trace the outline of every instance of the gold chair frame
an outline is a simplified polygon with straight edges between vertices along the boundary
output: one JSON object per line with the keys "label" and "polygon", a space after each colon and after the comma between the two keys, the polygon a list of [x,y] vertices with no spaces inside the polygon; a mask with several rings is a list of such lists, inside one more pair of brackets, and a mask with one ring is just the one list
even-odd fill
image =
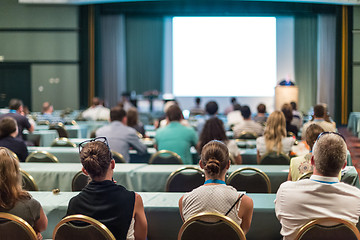
{"label": "gold chair frame", "polygon": [[[76,178],[83,174],[83,175],[87,176],[86,174],[85,174],[81,171],[80,171],[76,173],[73,178],[72,181],[71,188],[72,186],[72,191],[74,191],[74,183]],[[89,179],[88,184],[91,180],[90,176],[89,175],[88,178]]]}
{"label": "gold chair frame", "polygon": [[[254,132],[248,131],[242,131],[236,139],[236,140],[241,141],[249,140],[254,139],[256,139],[258,136],[258,134]],[[250,135],[253,137],[249,138],[242,138],[240,137],[244,136],[246,135]]]}
{"label": "gold chair frame", "polygon": [[35,151],[30,154],[28,156],[25,160],[25,162],[29,162],[29,161],[31,158],[32,157],[36,154],[40,153],[44,154],[52,160],[52,162],[56,163],[60,163],[59,162],[58,158],[54,155],[46,151]]}
{"label": "gold chair frame", "polygon": [[246,237],[243,231],[237,223],[230,218],[226,216],[217,213],[213,213],[207,212],[205,213],[201,213],[191,217],[186,221],[184,223],[181,227],[178,234],[178,240],[181,240],[182,238],[183,233],[190,224],[195,221],[210,218],[214,218],[219,220],[217,221],[222,221],[232,228],[234,230],[241,240],[246,240]]}
{"label": "gold chair frame", "polygon": [[96,229],[100,231],[101,234],[105,237],[110,240],[116,240],[116,239],[109,229],[102,223],[99,221],[90,217],[84,215],[78,214],[74,215],[71,215],[64,218],[58,223],[54,229],[52,239],[54,239],[55,240],[56,234],[58,230],[62,225],[72,221],[80,221],[88,223],[95,227]]}
{"label": "gold chair frame", "polygon": [[19,159],[16,153],[11,150],[7,148],[7,149],[12,156],[14,158],[19,161]]}
{"label": "gold chair frame", "polygon": [[37,235],[33,228],[32,228],[30,224],[23,219],[15,215],[7,213],[0,212],[0,218],[9,220],[17,223],[20,227],[24,229],[30,238],[32,240],[38,240]]}
{"label": "gold chair frame", "polygon": [[204,171],[198,167],[186,166],[188,167],[185,167],[178,169],[170,174],[168,178],[167,179],[166,184],[165,191],[168,192],[170,183],[173,178],[179,173],[183,171],[190,170],[194,170],[202,174],[204,174]]}
{"label": "gold chair frame", "polygon": [[[291,164],[290,163],[290,159],[289,155],[288,155],[284,153],[281,152],[277,155],[279,156],[283,156],[281,157],[287,158],[288,162],[287,165]],[[267,153],[262,156],[261,157],[260,162],[259,164],[261,165],[264,158],[268,156],[269,155],[274,154],[278,154],[275,152],[269,152]],[[275,163],[274,165],[276,165]]]}
{"label": "gold chair frame", "polygon": [[263,177],[266,182],[268,191],[268,193],[271,193],[271,183],[269,178],[266,173],[262,171],[259,169],[251,167],[243,167],[245,168],[241,168],[231,173],[229,177],[227,178],[226,183],[229,184],[232,179],[238,174],[245,171],[254,171]]}
{"label": "gold chair frame", "polygon": [[179,163],[179,164],[183,164],[183,162],[181,158],[177,153],[167,150],[161,150],[159,151],[158,151],[152,155],[148,163],[151,164],[153,164],[154,159],[156,159],[156,157],[160,155],[165,153],[169,154],[174,157],[178,159]]}
{"label": "gold chair frame", "polygon": [[[342,224],[353,232],[357,238],[358,239],[360,239],[360,233],[356,226],[352,223],[346,220],[338,218],[334,218],[330,217],[328,218],[323,218],[311,220],[301,227],[298,232],[294,240],[301,240],[301,237],[307,232],[314,226],[316,225],[334,227]],[[330,225],[326,224],[327,225],[323,225],[321,224],[328,223],[331,222],[335,223],[334,225]]]}
{"label": "gold chair frame", "polygon": [[120,163],[126,163],[125,159],[121,153],[111,150],[111,152],[114,158],[115,155],[118,159],[120,159]]}
{"label": "gold chair frame", "polygon": [[20,170],[20,171],[22,175],[22,177],[25,177],[28,181],[28,182],[32,183],[32,187],[34,190],[35,191],[39,191],[38,187],[34,179],[30,174],[25,171],[21,169]]}
{"label": "gold chair frame", "polygon": [[[71,145],[71,148],[72,147],[75,148],[76,148],[76,144],[72,142],[67,138],[63,137],[59,138],[55,138],[55,140],[51,143],[51,147],[53,147],[53,144],[57,143],[59,141],[64,141],[66,143],[65,145],[65,147],[69,147],[70,146],[66,146],[66,144]],[[61,145],[56,145],[59,146]]]}
{"label": "gold chair frame", "polygon": [[300,176],[298,180],[306,179],[310,178],[313,174],[313,171],[309,171],[309,172],[304,173]]}

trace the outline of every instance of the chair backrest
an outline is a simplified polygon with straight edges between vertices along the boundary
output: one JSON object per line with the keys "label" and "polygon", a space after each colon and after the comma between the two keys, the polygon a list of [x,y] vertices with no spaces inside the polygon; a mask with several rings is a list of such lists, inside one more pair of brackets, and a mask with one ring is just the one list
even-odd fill
{"label": "chair backrest", "polygon": [[21,169],[20,170],[22,177],[22,187],[24,190],[31,191],[38,191],[38,188],[36,183],[34,179],[30,174],[25,171]]}
{"label": "chair backrest", "polygon": [[289,156],[283,153],[279,153],[279,154],[276,152],[271,152],[266,154],[261,158],[260,163],[262,165],[288,165],[290,164],[290,160]]}
{"label": "chair backrest", "polygon": [[307,172],[301,175],[298,180],[307,179],[308,179],[313,175],[313,171],[308,171],[310,172]]}
{"label": "chair backrest", "polygon": [[61,220],[56,226],[53,232],[53,240],[76,240],[80,239],[93,240],[115,240],[115,238],[108,228],[100,222],[90,217],[78,214],[69,216],[68,216]]}
{"label": "chair backrest", "polygon": [[25,160],[25,162],[40,162],[57,163],[59,162],[57,158],[52,154],[48,152],[44,151],[35,151],[28,155],[28,156]]}
{"label": "chair backrest", "polygon": [[359,231],[356,226],[352,223],[348,221],[342,219],[336,218],[323,218],[319,219],[315,219],[310,221],[300,228],[294,240],[314,240],[312,239],[321,240],[337,240],[341,239],[352,240],[356,240],[360,239],[360,235]]}
{"label": "chair backrest", "polygon": [[59,123],[52,123],[54,124],[50,124],[49,129],[50,130],[56,130],[59,136],[59,138],[68,138],[68,133],[65,128],[64,125],[65,124]]}
{"label": "chair backrest", "polygon": [[12,240],[16,239],[27,240],[37,240],[37,236],[34,230],[30,225],[30,224],[21,218],[12,214],[0,212],[0,239],[3,240]]}
{"label": "chair backrest", "polygon": [[199,168],[195,167],[185,167],[177,170],[171,173],[168,178],[166,183],[166,187],[165,191],[168,192],[188,192],[202,185],[203,185],[205,180],[203,171]]}
{"label": "chair backrest", "polygon": [[16,153],[15,153],[11,150],[7,148],[8,152],[9,151],[13,158],[19,161],[19,159]]}
{"label": "chair backrest", "polygon": [[250,132],[245,131],[241,132],[237,138],[238,139],[248,140],[249,139],[255,139],[259,136],[254,132]]}
{"label": "chair backrest", "polygon": [[180,156],[174,152],[166,150],[160,150],[152,155],[149,161],[149,164],[183,164],[182,160]]}
{"label": "chair backrest", "polygon": [[232,186],[238,190],[239,191],[245,191],[249,193],[271,193],[271,185],[269,177],[263,172],[260,170],[256,168],[249,167],[245,167],[237,170],[232,173],[227,180],[227,184]]}
{"label": "chair backrest", "polygon": [[125,159],[122,154],[119,153],[115,151],[111,151],[113,158],[114,159],[116,163],[126,163]]}
{"label": "chair backrest", "polygon": [[215,213],[201,213],[188,219],[182,226],[178,234],[178,240],[192,240],[196,239],[217,240],[221,239],[242,240],[247,240],[244,233],[238,224],[228,217]]}
{"label": "chair backrest", "polygon": [[72,142],[67,138],[57,138],[52,142],[51,147],[71,147],[76,148],[76,144]]}
{"label": "chair backrest", "polygon": [[72,180],[72,191],[81,191],[89,182],[91,180],[89,176],[85,175],[82,171],[78,171],[80,172],[76,173]]}

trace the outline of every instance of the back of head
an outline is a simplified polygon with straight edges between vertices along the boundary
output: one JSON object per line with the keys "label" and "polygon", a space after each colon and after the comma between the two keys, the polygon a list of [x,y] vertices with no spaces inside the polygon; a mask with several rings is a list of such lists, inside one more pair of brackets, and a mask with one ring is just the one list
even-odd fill
{"label": "back of head", "polygon": [[49,111],[49,109],[50,111],[52,106],[51,103],[47,102],[44,102],[42,105],[42,111],[40,112],[44,113]]}
{"label": "back of head", "polygon": [[291,103],[290,101],[290,104],[293,110],[297,110],[297,106],[296,102],[292,101]]}
{"label": "back of head", "polygon": [[293,118],[292,109],[291,105],[289,104],[283,104],[282,108],[281,109],[281,110],[283,113],[285,117],[286,121],[287,122],[291,122]]}
{"label": "back of head", "polygon": [[325,109],[323,105],[317,104],[319,105],[315,105],[314,108],[314,116],[317,118],[323,118],[325,114]]}
{"label": "back of head", "polygon": [[18,160],[14,158],[8,149],[0,146],[0,177],[1,175],[0,182],[0,208],[7,209],[11,209],[19,199],[29,197],[28,193],[22,190],[20,169]]}
{"label": "back of head", "polygon": [[15,119],[11,117],[5,117],[0,120],[0,138],[8,137],[9,136],[17,130],[17,123]]}
{"label": "back of head", "polygon": [[209,101],[206,105],[205,107],[206,111],[209,115],[215,115],[218,111],[218,104],[214,101]]}
{"label": "back of head", "polygon": [[195,100],[196,104],[199,105],[200,105],[201,101],[201,98],[200,97],[196,97]]}
{"label": "back of head", "polygon": [[241,109],[241,113],[244,119],[249,119],[251,115],[251,111],[249,107],[250,106],[244,105],[246,106],[242,106]]}
{"label": "back of head", "polygon": [[9,103],[9,109],[12,110],[18,110],[22,105],[23,107],[23,102],[21,100],[17,99],[11,99]]}
{"label": "back of head", "polygon": [[235,97],[232,97],[230,100],[231,104],[235,104],[237,102]]}
{"label": "back of head", "polygon": [[214,178],[216,178],[226,167],[229,161],[229,154],[227,146],[222,142],[215,140],[209,142],[203,147],[201,155],[201,160],[203,164],[205,172],[210,176]]}
{"label": "back of head", "polygon": [[236,111],[241,111],[241,105],[237,103],[236,102],[233,106],[233,110]]}
{"label": "back of head", "polygon": [[111,154],[110,150],[106,144],[102,142],[98,141],[93,141],[95,142],[90,142],[85,145],[82,149],[80,153],[80,155],[81,163],[92,179],[96,178],[100,178],[105,176],[109,167],[111,160]]}
{"label": "back of head", "polygon": [[265,136],[267,135],[272,138],[274,138],[278,136],[283,137],[287,136],[286,135],[286,122],[284,114],[280,111],[275,111],[271,113],[266,122],[266,125],[264,134]]}
{"label": "back of head", "polygon": [[166,112],[166,115],[170,122],[171,121],[180,121],[183,117],[182,112],[180,108],[177,104],[173,104],[175,105],[170,106]]}
{"label": "back of head", "polygon": [[200,135],[199,141],[198,152],[201,153],[203,146],[212,140],[227,141],[228,139],[225,132],[224,125],[222,121],[216,117],[214,117],[207,120]]}
{"label": "back of head", "polygon": [[314,144],[318,137],[323,131],[324,133],[324,129],[317,124],[311,124],[306,130],[305,134],[306,138],[306,142],[309,146],[311,151],[311,148],[312,150]]}
{"label": "back of head", "polygon": [[133,126],[137,125],[138,121],[138,113],[136,108],[132,107],[127,111],[127,125],[129,126]]}
{"label": "back of head", "polygon": [[97,106],[101,104],[101,102],[100,98],[96,97],[95,96],[92,100],[92,102],[93,106]]}
{"label": "back of head", "polygon": [[126,116],[126,111],[122,108],[118,106],[114,106],[116,107],[111,108],[110,113],[110,121],[122,121],[125,116]]}
{"label": "back of head", "polygon": [[336,177],[346,162],[347,148],[346,144],[343,138],[339,135],[335,133],[322,133],[318,138],[313,147],[313,155],[314,159],[315,167],[318,172],[324,176]]}
{"label": "back of head", "polygon": [[266,113],[266,105],[261,103],[257,106],[257,109],[258,113]]}

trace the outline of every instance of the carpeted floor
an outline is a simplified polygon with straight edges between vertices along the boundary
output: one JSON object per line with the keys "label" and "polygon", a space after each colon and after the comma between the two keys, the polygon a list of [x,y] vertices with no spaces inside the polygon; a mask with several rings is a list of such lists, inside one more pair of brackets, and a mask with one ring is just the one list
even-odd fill
{"label": "carpeted floor", "polygon": [[338,130],[344,137],[346,140],[347,145],[351,155],[353,165],[357,170],[357,171],[360,175],[360,139],[352,134],[346,127],[339,127]]}

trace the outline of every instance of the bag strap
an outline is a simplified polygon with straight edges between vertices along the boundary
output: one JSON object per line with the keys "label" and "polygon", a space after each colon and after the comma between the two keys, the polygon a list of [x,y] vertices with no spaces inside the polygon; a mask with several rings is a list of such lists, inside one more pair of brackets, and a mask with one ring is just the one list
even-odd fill
{"label": "bag strap", "polygon": [[240,195],[240,196],[236,201],[227,212],[225,215],[226,217],[228,215],[235,206],[240,200],[244,195],[244,193]]}

